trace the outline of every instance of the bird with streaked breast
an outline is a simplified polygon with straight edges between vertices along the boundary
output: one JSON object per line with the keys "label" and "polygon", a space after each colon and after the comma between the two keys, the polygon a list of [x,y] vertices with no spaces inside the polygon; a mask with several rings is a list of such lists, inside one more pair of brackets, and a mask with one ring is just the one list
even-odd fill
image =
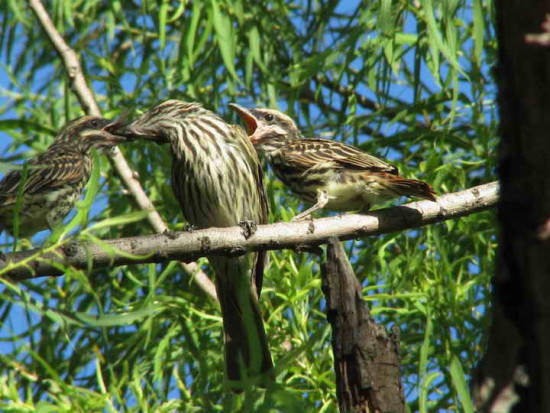
{"label": "bird with streaked breast", "polygon": [[14,234],[14,216],[18,215],[19,222],[18,235],[24,237],[30,236],[39,231],[52,228],[65,218],[74,206],[91,175],[92,167],[91,148],[109,148],[125,140],[123,137],[113,135],[104,129],[112,122],[104,118],[92,116],[83,116],[67,123],[59,132],[55,139],[45,152],[27,161],[21,169],[8,172],[0,181],[0,230],[4,230],[10,234]]}
{"label": "bird with streaked breast", "polygon": [[[111,132],[133,139],[142,139],[171,144],[172,155],[172,186],[184,216],[192,226],[200,228],[237,226],[244,221],[265,224],[268,219],[268,206],[263,182],[260,161],[244,130],[236,125],[230,125],[217,115],[200,104],[169,100],[149,110],[133,122],[121,125]],[[226,369],[228,380],[239,381],[247,378],[271,379],[261,373],[270,371],[273,367],[259,306],[259,297],[261,290],[266,252],[257,252],[238,257],[215,256],[208,259],[215,271],[215,282],[223,319]]]}
{"label": "bird with streaked breast", "polygon": [[401,196],[413,196],[436,202],[435,192],[429,184],[420,180],[403,178],[399,176],[397,167],[346,144],[332,140],[315,138],[304,138],[293,120],[282,112],[273,109],[257,108],[248,109],[235,104],[230,104],[245,123],[248,135],[259,154],[267,159],[276,175],[294,193],[302,200],[315,205],[292,219],[299,220],[308,217],[315,211],[325,207],[334,211],[368,211],[372,205],[389,199]]}

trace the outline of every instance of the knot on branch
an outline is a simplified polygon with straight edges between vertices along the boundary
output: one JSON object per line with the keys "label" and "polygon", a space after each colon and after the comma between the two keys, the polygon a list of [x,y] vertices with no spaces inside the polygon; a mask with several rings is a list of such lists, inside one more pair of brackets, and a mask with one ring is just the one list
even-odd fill
{"label": "knot on branch", "polygon": [[246,248],[239,246],[237,247],[231,248],[229,251],[228,256],[233,257],[238,257],[243,255],[247,252]]}
{"label": "knot on branch", "polygon": [[68,244],[62,246],[61,249],[63,253],[66,257],[73,257],[77,255],[78,251],[78,243],[73,241],[73,242],[66,243]]}
{"label": "knot on branch", "polygon": [[199,239],[201,246],[201,252],[205,253],[209,251],[211,248],[211,241],[209,237],[207,236],[206,236],[199,238]]}

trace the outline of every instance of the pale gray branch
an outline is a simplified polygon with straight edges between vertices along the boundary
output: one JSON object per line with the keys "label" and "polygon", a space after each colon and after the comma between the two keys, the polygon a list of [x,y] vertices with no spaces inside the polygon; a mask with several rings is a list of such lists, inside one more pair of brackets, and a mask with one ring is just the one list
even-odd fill
{"label": "pale gray branch", "polygon": [[[2,277],[18,280],[42,276],[54,276],[64,273],[59,267],[68,266],[83,269],[112,267],[130,264],[149,263],[156,263],[174,260],[193,260],[203,256],[243,254],[248,251],[287,249],[302,250],[325,243],[332,237],[345,240],[405,230],[467,215],[494,207],[498,198],[498,182],[493,182],[463,191],[444,195],[438,198],[438,202],[422,201],[375,211],[371,213],[362,215],[351,214],[334,217],[290,223],[283,222],[258,226],[256,232],[248,238],[243,235],[244,231],[240,227],[220,228],[116,239],[103,241],[107,247],[91,243],[75,244],[56,253],[47,253],[36,259],[23,265],[7,269],[7,262],[0,262],[0,271],[6,270]],[[29,250],[6,255],[7,261],[18,262],[38,253],[40,250]],[[135,257],[130,259],[129,254]]]}
{"label": "pale gray branch", "polygon": [[[90,115],[101,116],[101,112],[87,83],[77,54],[65,41],[54,25],[48,13],[40,0],[29,0],[29,4],[55,49],[62,59],[73,90],[85,112]],[[118,148],[113,148],[108,154],[112,165],[140,209],[148,212],[148,220],[155,231],[161,233],[166,231],[167,227],[163,220],[146,194],[137,178],[137,174],[131,169],[124,156]],[[202,290],[213,298],[217,299],[215,288],[212,282],[196,263],[182,263],[185,270],[190,274],[194,274],[194,279]]]}

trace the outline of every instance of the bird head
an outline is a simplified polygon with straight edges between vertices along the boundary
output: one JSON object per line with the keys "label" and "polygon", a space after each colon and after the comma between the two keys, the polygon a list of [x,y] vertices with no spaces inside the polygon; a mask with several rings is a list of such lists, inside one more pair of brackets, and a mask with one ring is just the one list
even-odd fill
{"label": "bird head", "polygon": [[284,146],[289,142],[301,138],[301,134],[295,123],[290,117],[279,111],[273,109],[257,108],[248,109],[232,103],[228,106],[235,111],[240,116],[244,123],[250,140],[258,151],[267,156]]}
{"label": "bird head", "polygon": [[68,122],[60,131],[54,142],[64,144],[77,145],[82,152],[87,152],[92,148],[108,148],[116,145],[126,140],[124,137],[115,135],[109,132],[108,128],[113,122],[104,118],[93,116],[83,116]]}
{"label": "bird head", "polygon": [[162,144],[170,142],[172,132],[177,125],[194,116],[209,112],[198,103],[192,103],[176,100],[169,100],[160,104],[146,112],[138,118],[132,121],[119,120],[108,127],[108,131],[114,134],[122,136],[130,140],[140,139],[154,141],[157,143]]}

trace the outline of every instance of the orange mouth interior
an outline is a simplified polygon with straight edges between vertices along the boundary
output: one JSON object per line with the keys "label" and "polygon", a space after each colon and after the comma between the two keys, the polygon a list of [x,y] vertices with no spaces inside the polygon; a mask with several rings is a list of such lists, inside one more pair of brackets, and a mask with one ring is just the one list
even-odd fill
{"label": "orange mouth interior", "polygon": [[247,110],[235,104],[230,104],[229,106],[236,111],[243,121],[245,125],[246,130],[249,137],[254,134],[258,126],[257,122],[254,116],[250,114]]}
{"label": "orange mouth interior", "polygon": [[243,117],[244,122],[246,126],[248,136],[253,135],[257,128],[257,123],[254,117],[250,116],[247,113],[247,115]]}

